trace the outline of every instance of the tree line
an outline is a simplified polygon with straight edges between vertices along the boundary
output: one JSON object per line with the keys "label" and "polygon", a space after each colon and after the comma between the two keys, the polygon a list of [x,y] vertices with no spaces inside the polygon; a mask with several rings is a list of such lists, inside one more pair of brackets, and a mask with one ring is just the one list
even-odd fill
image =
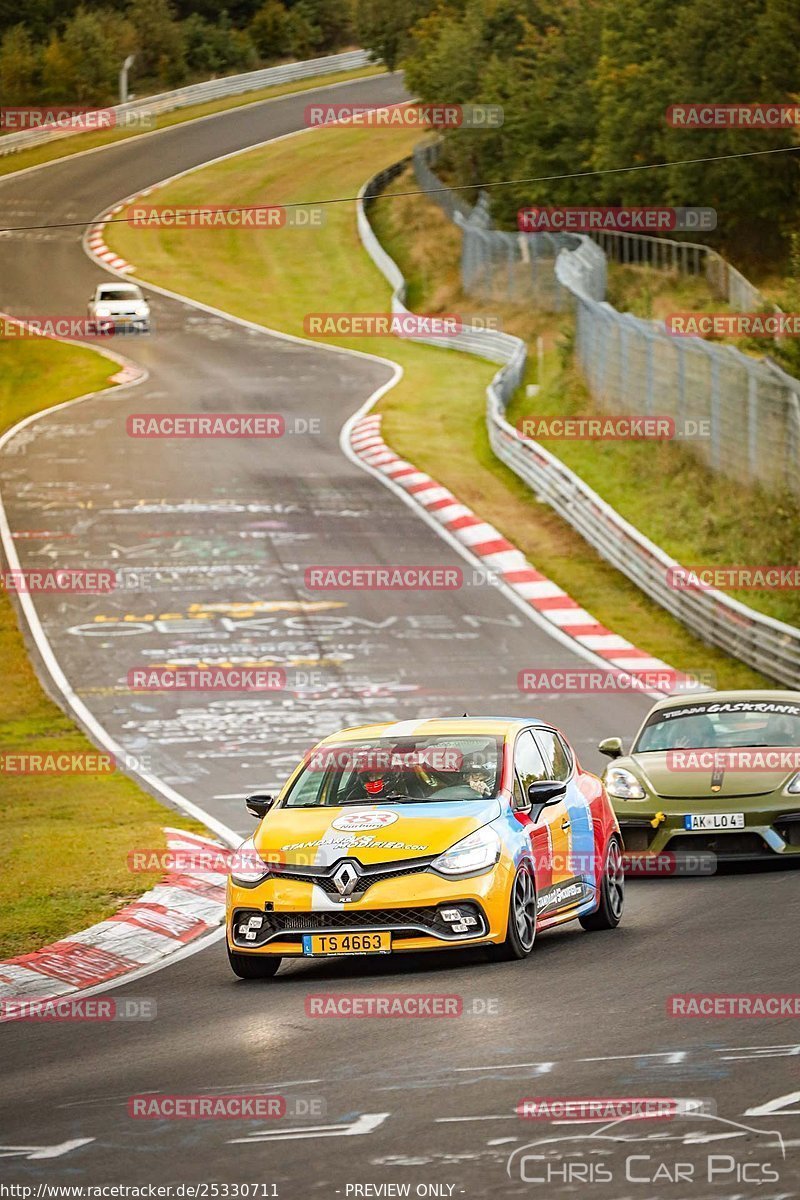
{"label": "tree line", "polygon": [[52,0],[30,0],[23,10],[13,0],[0,0],[0,104],[10,106],[49,104],[102,105],[116,102],[120,64],[130,53],[136,56],[129,80],[132,91],[140,95],[179,86],[198,79],[256,69],[275,61],[316,57],[356,43],[352,0],[232,0],[224,10],[211,0],[189,3],[166,0],[133,0],[129,3],[56,3]]}
{"label": "tree line", "polygon": [[[492,212],[498,224],[514,228],[517,211],[527,205],[686,205],[716,208],[720,226],[706,241],[735,250],[739,262],[768,262],[784,255],[795,226],[800,187],[798,156],[792,153],[753,158],[721,158],[757,150],[773,150],[798,144],[797,129],[765,130],[671,128],[665,117],[668,106],[687,103],[795,103],[800,91],[800,7],[795,0],[738,0],[735,5],[712,0],[511,0],[409,0],[382,14],[379,0],[360,0],[358,7],[367,45],[392,65],[403,65],[409,88],[426,102],[498,104],[504,109],[504,126],[490,131],[450,130],[444,133],[444,169],[462,184],[546,176],[572,176],[499,188],[492,192]],[[685,162],[700,157],[719,161]]]}

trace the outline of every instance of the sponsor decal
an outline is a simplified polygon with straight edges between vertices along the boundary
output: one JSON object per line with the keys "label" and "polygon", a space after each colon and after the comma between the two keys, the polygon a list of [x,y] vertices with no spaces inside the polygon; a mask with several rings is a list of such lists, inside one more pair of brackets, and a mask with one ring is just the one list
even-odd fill
{"label": "sponsor decal", "polygon": [[566,905],[576,903],[584,897],[585,891],[582,881],[576,878],[552,886],[542,890],[537,897],[537,912],[542,913]]}
{"label": "sponsor decal", "polygon": [[672,709],[667,709],[654,715],[647,725],[676,719],[680,717],[710,714],[727,714],[746,713],[800,716],[800,705],[791,702],[742,700],[744,701],[711,702],[688,705]]}
{"label": "sponsor decal", "polygon": [[307,849],[333,849],[356,850],[362,848],[422,851],[428,849],[427,844],[412,844],[396,841],[380,841],[370,836],[361,838],[343,836],[339,837],[325,837],[318,839],[287,844],[280,847],[283,852]]}
{"label": "sponsor decal", "polygon": [[332,827],[336,829],[350,832],[372,830],[385,827],[395,822],[399,818],[397,813],[384,811],[374,812],[363,811],[344,814],[332,821]]}

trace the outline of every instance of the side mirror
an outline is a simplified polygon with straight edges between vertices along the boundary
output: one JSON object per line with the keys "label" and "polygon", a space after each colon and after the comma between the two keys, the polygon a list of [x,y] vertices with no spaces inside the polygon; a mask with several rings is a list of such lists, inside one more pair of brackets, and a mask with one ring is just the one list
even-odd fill
{"label": "side mirror", "polygon": [[622,740],[618,737],[609,737],[602,740],[598,745],[598,750],[603,754],[610,758],[616,758],[622,756],[623,752]]}
{"label": "side mirror", "polygon": [[245,801],[247,810],[254,816],[259,819],[263,818],[272,806],[275,798],[273,796],[261,793],[255,793],[247,797]]}
{"label": "side mirror", "polygon": [[567,783],[563,781],[543,780],[530,784],[528,788],[528,797],[532,805],[540,809],[546,806],[557,802],[565,796],[567,791]]}

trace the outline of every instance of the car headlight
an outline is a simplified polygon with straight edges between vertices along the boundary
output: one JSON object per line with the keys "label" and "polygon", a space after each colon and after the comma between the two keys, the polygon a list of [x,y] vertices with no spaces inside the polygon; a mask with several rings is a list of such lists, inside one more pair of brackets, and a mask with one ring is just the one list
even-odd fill
{"label": "car headlight", "polygon": [[252,835],[238,847],[233,856],[230,875],[234,883],[255,884],[267,875],[270,869],[268,863],[263,860],[256,849]]}
{"label": "car headlight", "polygon": [[646,798],[646,793],[640,782],[633,773],[622,767],[611,766],[607,770],[604,777],[606,790],[613,797],[626,800],[640,800]]}
{"label": "car headlight", "polygon": [[788,794],[795,795],[800,794],[800,772],[797,772],[792,778],[787,785],[786,789],[785,789]]}
{"label": "car headlight", "polygon": [[98,317],[104,317],[106,318],[111,316],[111,310],[106,306],[100,305],[95,307],[95,315]]}
{"label": "car headlight", "polygon": [[490,826],[484,826],[456,843],[449,849],[435,859],[431,865],[437,871],[450,875],[468,874],[489,869],[497,862],[500,854],[500,838]]}

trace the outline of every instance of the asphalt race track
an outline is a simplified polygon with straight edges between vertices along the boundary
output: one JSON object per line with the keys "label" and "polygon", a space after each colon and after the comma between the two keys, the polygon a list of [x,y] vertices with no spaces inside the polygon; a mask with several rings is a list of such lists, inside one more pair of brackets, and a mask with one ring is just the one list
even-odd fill
{"label": "asphalt race track", "polygon": [[[480,954],[285,965],[276,981],[245,984],[231,976],[221,941],[113,992],[156,1000],[157,1019],[144,1023],[1,1024],[2,1097],[0,1182],[37,1184],[270,1183],[281,1198],[404,1194],[370,1189],[410,1183],[412,1196],[561,1195],[557,1183],[522,1182],[508,1155],[540,1137],[587,1137],[600,1127],[520,1121],[513,1109],[528,1096],[659,1096],[703,1099],[717,1116],[753,1128],[721,1143],[733,1164],[709,1184],[674,1182],[657,1162],[690,1161],[702,1136],[721,1136],[713,1117],[666,1123],[627,1179],[619,1142],[610,1153],[615,1181],[591,1180],[590,1196],[794,1196],[800,1191],[800,1033],[791,1020],[681,1020],[665,1016],[666,997],[675,992],[785,992],[798,957],[798,875],[787,869],[629,883],[625,920],[617,932],[587,935],[577,925],[543,935],[531,960],[490,966]],[[250,789],[275,785],[316,738],[348,723],[454,713],[534,714],[537,703],[516,690],[519,668],[586,665],[483,580],[404,503],[341,454],[338,435],[345,420],[392,377],[388,364],[287,341],[154,294],[155,335],[125,341],[123,352],[150,372],[145,382],[44,415],[11,440],[0,457],[0,482],[23,566],[114,567],[127,584],[106,597],[36,597],[37,612],[62,670],[86,707],[135,762],[237,832],[253,828],[240,799]],[[0,181],[0,225],[89,220],[116,201],[180,170],[300,128],[307,94],[253,106]],[[80,228],[0,236],[0,309],[13,315],[80,314],[102,273],[82,252]],[[133,694],[125,682],[130,669],[175,660],[272,662],[286,670],[289,690],[261,696]],[[125,416],[148,411],[279,412],[294,431],[275,441],[156,442],[125,437]],[[464,569],[467,586],[451,593],[308,593],[305,567],[327,563],[446,565]],[[280,1121],[144,1121],[128,1118],[132,1094],[252,1093],[284,1093],[291,1114]],[[326,991],[431,993],[462,997],[464,1015],[453,1019],[316,1019],[306,1016],[306,997]],[[565,729],[586,766],[600,767],[596,740],[610,733],[630,735],[649,704],[642,697],[548,699],[546,714]],[[391,101],[405,96],[400,78],[386,76],[336,87],[336,100]],[[768,1133],[780,1130],[786,1154],[756,1181]],[[63,1147],[47,1159],[11,1148]]]}

